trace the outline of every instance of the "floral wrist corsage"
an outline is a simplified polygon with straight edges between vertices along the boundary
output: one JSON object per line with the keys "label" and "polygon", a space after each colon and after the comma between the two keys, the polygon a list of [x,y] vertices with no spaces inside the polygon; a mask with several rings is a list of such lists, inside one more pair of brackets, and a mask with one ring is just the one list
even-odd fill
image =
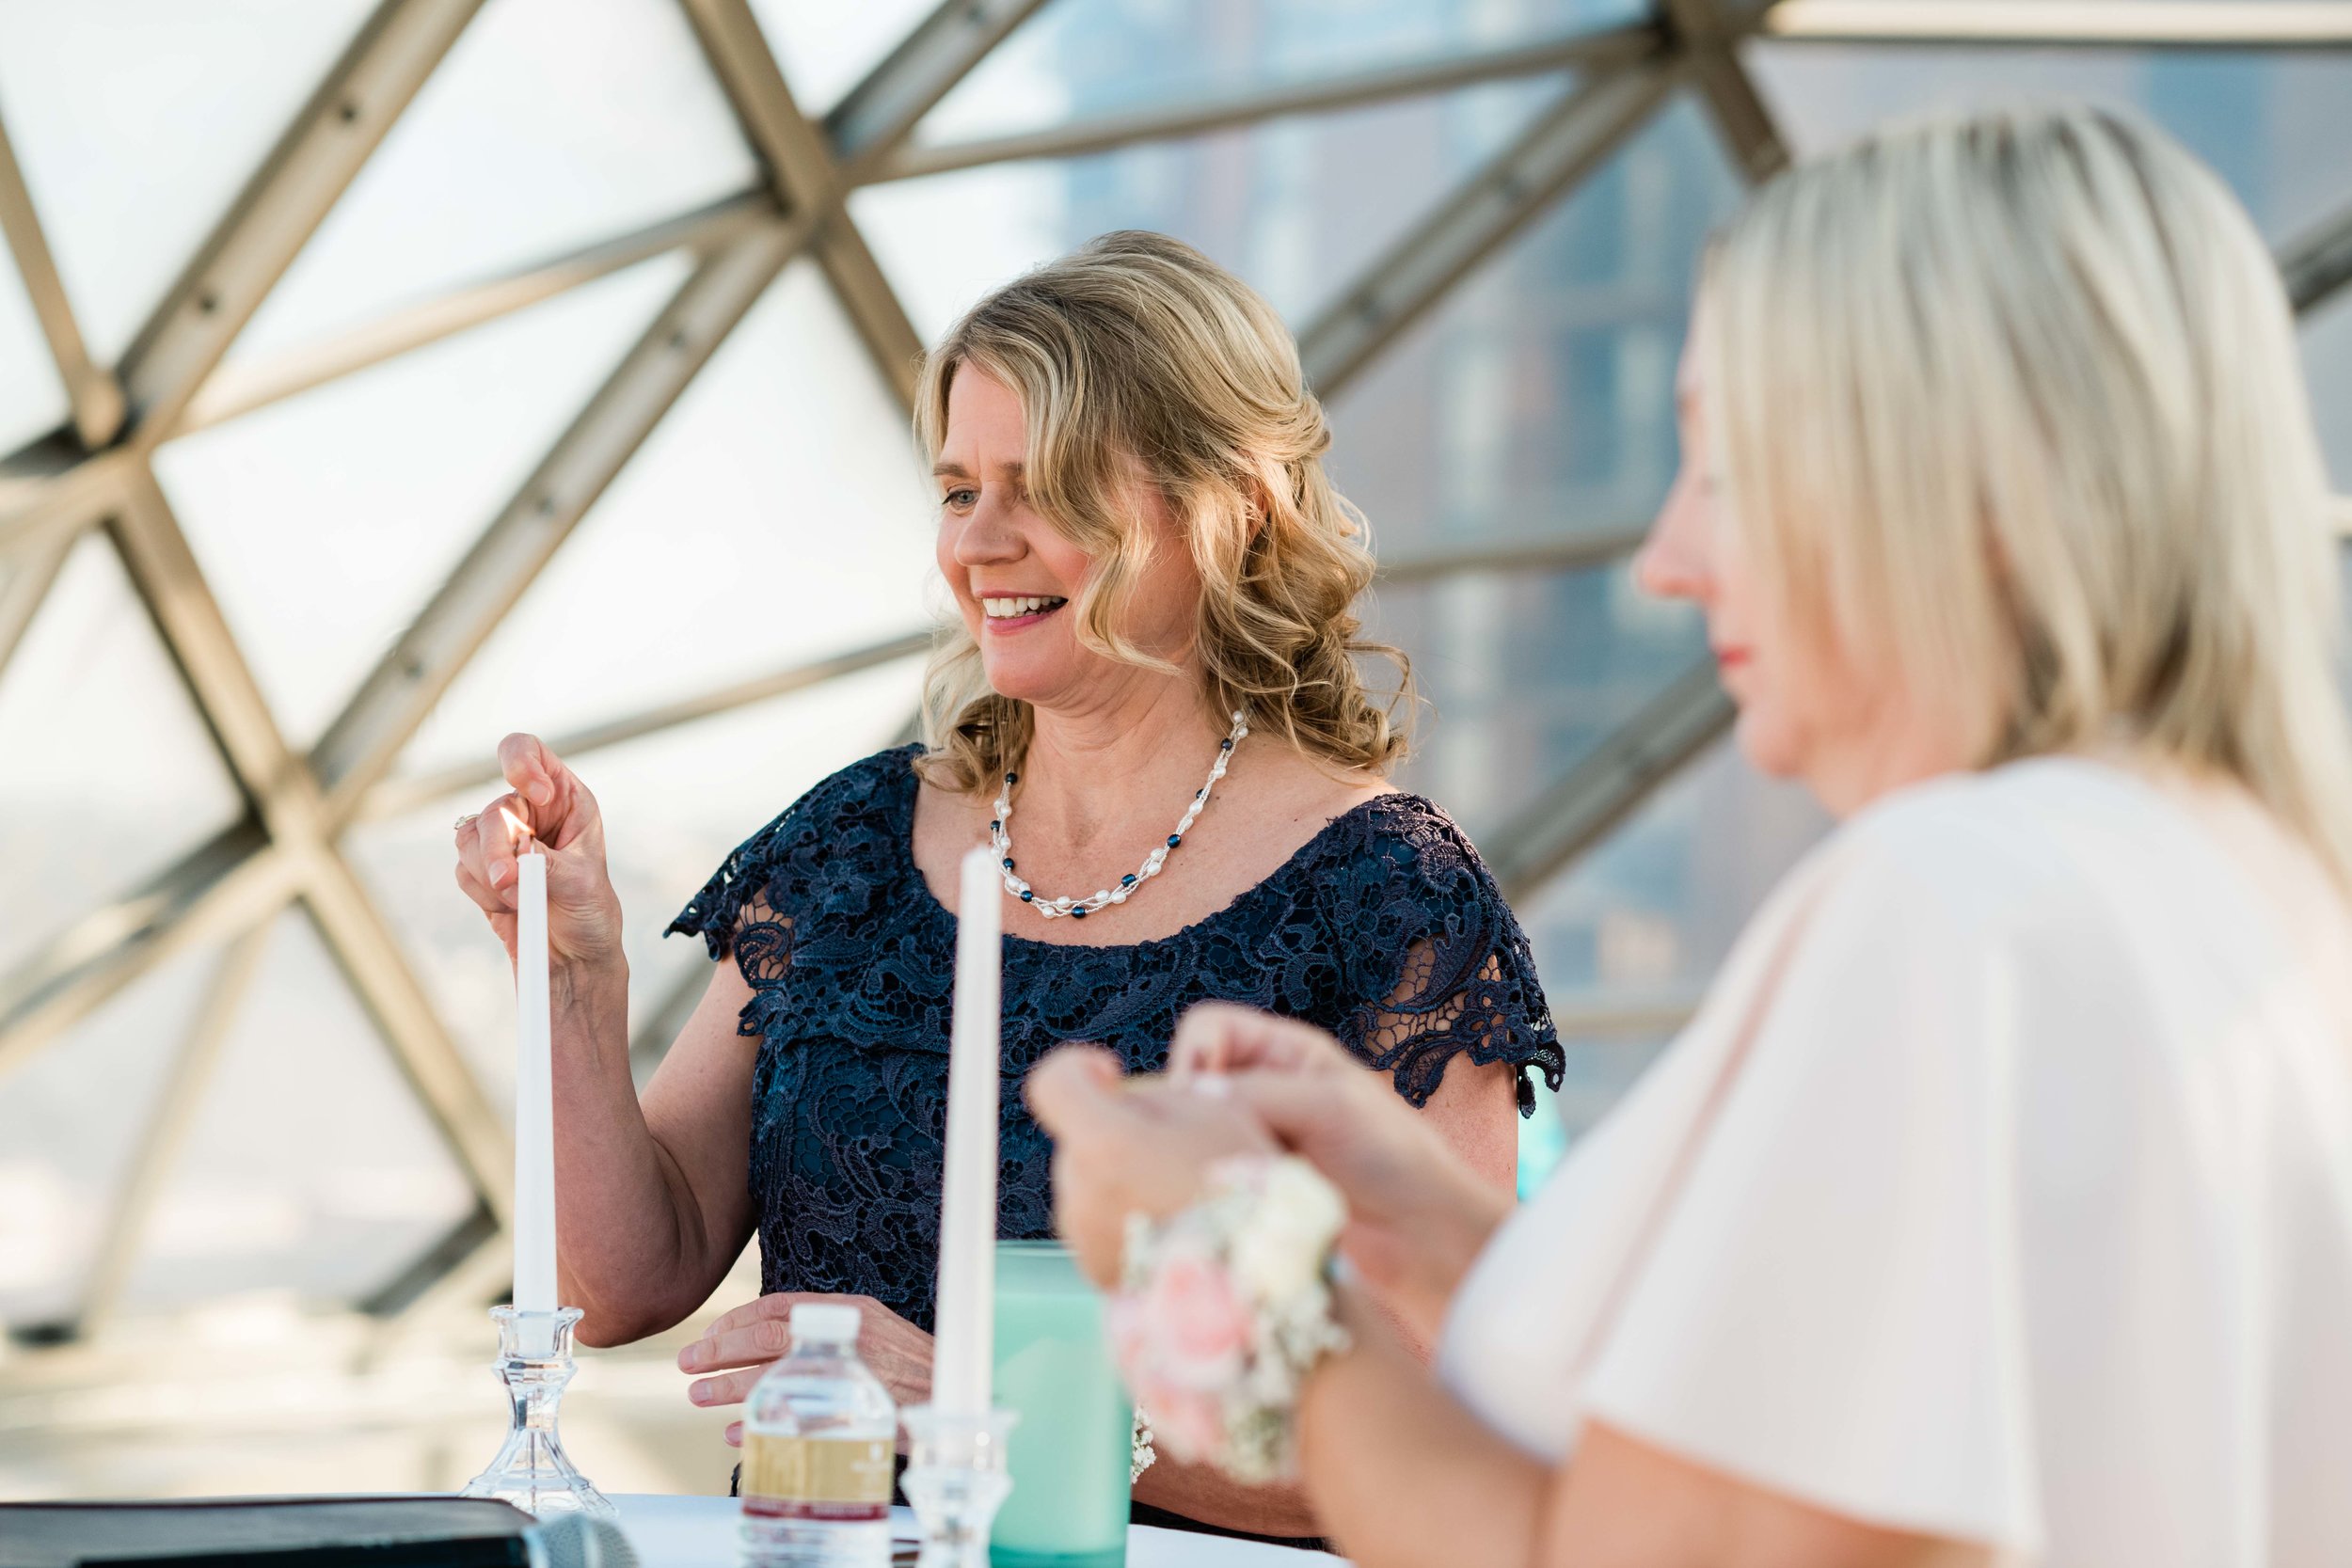
{"label": "floral wrist corsage", "polygon": [[1307,1163],[1294,1157],[1254,1157],[1226,1161],[1212,1170],[1207,1195],[1191,1207],[1157,1223],[1140,1214],[1129,1216],[1120,1288],[1109,1305],[1109,1325],[1113,1348],[1139,1409],[1149,1411],[1152,1433],[1181,1461],[1212,1463],[1236,1479],[1255,1484],[1288,1478],[1295,1470],[1293,1418],[1303,1379],[1324,1355],[1348,1348],[1348,1337],[1334,1320],[1328,1272],[1346,1211],[1337,1190]]}

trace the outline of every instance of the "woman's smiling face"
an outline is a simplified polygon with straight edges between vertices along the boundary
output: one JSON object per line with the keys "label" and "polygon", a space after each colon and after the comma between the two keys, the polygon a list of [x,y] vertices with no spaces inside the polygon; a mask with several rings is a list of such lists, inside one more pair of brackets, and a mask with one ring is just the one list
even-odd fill
{"label": "woman's smiling face", "polygon": [[[1025,420],[1017,394],[985,372],[968,364],[957,369],[948,391],[946,431],[932,472],[940,503],[936,562],[979,649],[989,683],[997,693],[1050,709],[1089,707],[1124,673],[1139,673],[1086,647],[1077,638],[1072,607],[1094,568],[1090,555],[1033,507],[1025,480],[1027,449]],[[1147,653],[1181,663],[1189,650],[1200,593],[1200,582],[1177,524],[1157,489],[1139,471],[1130,499],[1152,535],[1150,562],[1131,600],[1127,639]]]}

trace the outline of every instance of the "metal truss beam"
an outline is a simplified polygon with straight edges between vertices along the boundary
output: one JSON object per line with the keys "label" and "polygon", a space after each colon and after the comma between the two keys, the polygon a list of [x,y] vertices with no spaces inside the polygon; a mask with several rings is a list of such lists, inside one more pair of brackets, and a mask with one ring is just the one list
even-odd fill
{"label": "metal truss beam", "polygon": [[161,1085],[154,1091],[154,1103],[120,1183],[68,1332],[86,1338],[115,1314],[156,1204],[192,1130],[237,1014],[250,990],[274,927],[264,921],[230,942]]}
{"label": "metal truss beam", "polygon": [[[569,758],[650,736],[809,688],[930,650],[934,635],[926,629],[775,671],[548,739],[548,744],[558,755]],[[467,788],[497,783],[501,776],[494,759],[421,774],[388,777],[369,791],[356,815],[361,820],[400,816]]]}
{"label": "metal truss beam", "polygon": [[300,870],[293,859],[276,850],[257,822],[248,818],[195,848],[119,899],[77,920],[40,952],[0,978],[0,1077],[162,962],[192,946],[237,933],[267,919],[295,895]]}
{"label": "metal truss beam", "polygon": [[1481,84],[1574,71],[1601,71],[1637,61],[1658,51],[1662,36],[1655,26],[1637,25],[1581,33],[1548,41],[1463,54],[1448,58],[1348,73],[1257,92],[1226,95],[1183,105],[1103,116],[1025,134],[937,145],[907,145],[865,169],[863,183],[909,179],[1011,161],[1082,156],[1142,143],[1184,138],[1292,116],[1322,114],[1446,92]]}
{"label": "metal truss beam", "polygon": [[277,854],[292,863],[299,894],[359,999],[375,1022],[394,1059],[478,1191],[501,1212],[512,1193],[509,1136],[333,841],[326,805],[309,768],[286,744],[203,578],[164,494],[142,464],[126,485],[125,505],[107,524],[129,574]]}
{"label": "metal truss beam", "polygon": [[2352,280],[2352,207],[2291,244],[2279,259],[2281,275],[2294,309],[2299,316],[2313,312]]}
{"label": "metal truss beam", "polygon": [[1662,8],[1677,39],[1691,59],[1693,77],[1719,134],[1737,166],[1751,184],[1762,183],[1788,166],[1790,159],[1787,143],[1736,51],[1737,40],[1752,31],[1772,4],[1735,5],[1732,0],[1661,0]]}
{"label": "metal truss beam", "polygon": [[2096,4],[2054,4],[2044,0],[1783,0],[1761,24],[1767,36],[1795,40],[1870,43],[2074,45],[2099,47],[2282,48],[2308,49],[2352,46],[2352,4],[2297,0],[2101,0]]}
{"label": "metal truss beam", "polygon": [[152,316],[125,356],[121,372],[135,422],[156,436],[168,429],[421,86],[479,8],[483,0],[383,0]]}
{"label": "metal truss beam", "polygon": [[118,496],[119,476],[136,460],[119,448],[87,456],[80,454],[78,439],[71,430],[58,430],[0,458],[0,556],[37,547],[62,533],[77,533],[94,521]]}
{"label": "metal truss beam", "polygon": [[1660,784],[1670,777],[1730,728],[1737,711],[1723,690],[1711,657],[1686,672],[1580,762],[1495,836],[1490,863],[1505,896],[1516,902],[1529,897],[1622,821]]}
{"label": "metal truss beam", "polygon": [[1683,72],[1683,64],[1672,55],[1658,55],[1607,74],[1575,89],[1374,263],[1300,334],[1300,349],[1310,383],[1327,404],[1381,350],[1429,309],[1458,281],[1524,229],[1556,198],[1590,172],[1650,116]]}
{"label": "metal truss beam", "polygon": [[803,242],[806,227],[771,217],[705,259],[361,686],[315,746],[310,762],[337,824],[344,823],[423,719],[685,388]]}
{"label": "metal truss beam", "polygon": [[44,539],[20,553],[0,580],[0,673],[4,673],[10,659],[77,540],[77,533],[60,531],[55,537]]}
{"label": "metal truss beam", "polygon": [[4,124],[0,122],[0,234],[10,251],[70,401],[73,426],[84,448],[97,449],[110,440],[120,427],[125,414],[124,393],[114,376],[90,359]]}
{"label": "metal truss beam", "polygon": [[[844,205],[848,186],[826,134],[801,113],[746,0],[683,0],[697,35],[755,149],[765,163],[785,210],[812,225],[812,249],[878,371],[901,408],[910,412],[924,345]],[[986,9],[977,2],[961,9]]]}
{"label": "metal truss beam", "polygon": [[887,156],[911,135],[916,123],[1018,25],[1038,9],[1043,0],[945,0],[824,118],[824,135],[835,159],[850,171],[852,183],[862,169]]}
{"label": "metal truss beam", "polygon": [[1381,562],[1376,571],[1376,586],[1412,586],[1465,575],[1482,575],[1571,572],[1612,565],[1637,551],[1648,534],[1646,524],[1614,531],[1583,532],[1561,538],[1478,546],[1455,551]]}
{"label": "metal truss beam", "polygon": [[675,249],[704,259],[774,214],[773,201],[765,192],[752,192],[462,288],[334,338],[251,363],[227,366],[212,375],[170,433],[175,436],[214,425],[517,311]]}

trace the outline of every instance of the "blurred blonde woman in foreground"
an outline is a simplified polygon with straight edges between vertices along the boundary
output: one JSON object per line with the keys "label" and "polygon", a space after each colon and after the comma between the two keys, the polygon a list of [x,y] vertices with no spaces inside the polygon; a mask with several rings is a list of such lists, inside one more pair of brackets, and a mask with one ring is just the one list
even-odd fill
{"label": "blurred blonde woman in foreground", "polygon": [[[1114,1278],[1130,1213],[1120,1319],[1131,1373],[1226,1464],[1295,1460],[1325,1527],[1360,1564],[1831,1565],[2014,1562],[2134,1568],[2352,1563],[2352,750],[2329,667],[2336,573],[2323,474],[2281,291],[2253,228],[2216,179],[2158,133],[2092,109],[2053,109],[1905,129],[1789,174],[1762,195],[1710,256],[1681,384],[1686,466],[1639,563],[1646,587],[1702,606],[1755,763],[1804,782],[1846,820],[1760,911],[1693,1024],[1534,1201],[1512,1214],[1309,1028],[1231,1008],[1193,1013],[1179,1035],[1174,1083],[1123,1087],[1106,1058],[1068,1052],[1032,1081],[1032,1102],[1057,1142],[1060,1221],[1098,1278]],[[1349,1348],[1322,1350],[1314,1239],[1337,1229],[1334,1309]],[[1364,1291],[1440,1344],[1434,1377],[1397,1352]],[[1229,1157],[1280,1148],[1304,1156],[1345,1199],[1345,1227],[1311,1175]],[[1168,1323],[1242,1321],[1205,1370]]]}

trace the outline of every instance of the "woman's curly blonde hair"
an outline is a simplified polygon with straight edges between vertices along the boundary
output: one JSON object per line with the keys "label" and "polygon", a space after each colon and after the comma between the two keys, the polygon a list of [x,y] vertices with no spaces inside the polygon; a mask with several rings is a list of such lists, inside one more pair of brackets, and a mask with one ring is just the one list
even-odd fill
{"label": "woman's curly blonde hair", "polygon": [[[927,358],[916,401],[916,431],[930,462],[946,439],[949,391],[957,371],[970,364],[1015,393],[1026,422],[1025,483],[1034,507],[1089,554],[1094,565],[1073,605],[1077,638],[1091,651],[1140,667],[1171,668],[1125,638],[1126,609],[1151,555],[1152,538],[1133,502],[1133,464],[1140,463],[1181,524],[1203,588],[1196,630],[1204,708],[1220,730],[1232,710],[1247,710],[1252,728],[1281,733],[1304,754],[1346,769],[1380,770],[1403,757],[1406,737],[1393,715],[1412,703],[1410,664],[1397,649],[1361,640],[1354,605],[1375,571],[1361,515],[1332,488],[1321,460],[1331,440],[1320,404],[1306,388],[1294,338],[1262,296],[1190,246],[1156,232],[1115,230],[983,297]],[[989,688],[976,640],[959,619],[946,627],[925,674],[923,774],[933,783],[971,794],[989,786],[1025,752],[1033,726],[1030,706]],[[1399,682],[1384,702],[1368,694],[1357,663],[1359,654],[1392,659]]]}

